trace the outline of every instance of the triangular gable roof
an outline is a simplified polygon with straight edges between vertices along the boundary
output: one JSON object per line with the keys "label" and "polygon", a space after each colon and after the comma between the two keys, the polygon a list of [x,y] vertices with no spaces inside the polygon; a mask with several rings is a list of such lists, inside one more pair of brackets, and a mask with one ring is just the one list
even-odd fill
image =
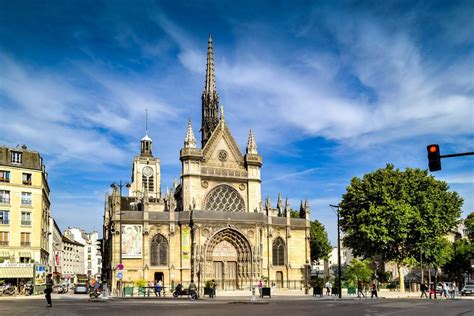
{"label": "triangular gable roof", "polygon": [[236,160],[239,164],[244,165],[244,158],[239,146],[238,145],[224,120],[221,119],[203,149],[203,155],[204,159],[208,159],[213,152],[218,143],[219,139],[223,138],[229,146],[230,151]]}

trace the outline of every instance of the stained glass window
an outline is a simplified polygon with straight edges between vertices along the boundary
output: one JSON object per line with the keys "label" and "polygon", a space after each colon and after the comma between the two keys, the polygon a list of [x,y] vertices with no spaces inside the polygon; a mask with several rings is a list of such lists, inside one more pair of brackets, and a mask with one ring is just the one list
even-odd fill
{"label": "stained glass window", "polygon": [[245,210],[245,204],[243,199],[237,190],[228,185],[219,185],[210,191],[207,196],[205,205],[205,209],[209,211],[227,211],[240,212]]}
{"label": "stained glass window", "polygon": [[153,237],[151,244],[151,265],[154,266],[167,265],[168,263],[168,243],[166,239],[163,235],[159,234],[158,234]]}

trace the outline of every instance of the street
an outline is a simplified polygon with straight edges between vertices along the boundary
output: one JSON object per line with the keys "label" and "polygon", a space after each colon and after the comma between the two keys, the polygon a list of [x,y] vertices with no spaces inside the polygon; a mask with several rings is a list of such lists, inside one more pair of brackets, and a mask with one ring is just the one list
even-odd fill
{"label": "street", "polygon": [[251,304],[247,298],[221,298],[214,300],[205,299],[194,301],[187,299],[115,299],[107,301],[89,301],[88,297],[75,295],[56,295],[53,299],[53,306],[48,308],[43,297],[19,298],[0,298],[0,315],[126,315],[130,314],[149,315],[236,315],[240,316],[247,315],[337,315],[351,316],[360,315],[368,316],[373,315],[411,315],[474,316],[474,300],[433,300],[407,299],[351,300],[326,299],[322,300],[307,296],[299,297],[286,297],[258,300],[256,304]]}

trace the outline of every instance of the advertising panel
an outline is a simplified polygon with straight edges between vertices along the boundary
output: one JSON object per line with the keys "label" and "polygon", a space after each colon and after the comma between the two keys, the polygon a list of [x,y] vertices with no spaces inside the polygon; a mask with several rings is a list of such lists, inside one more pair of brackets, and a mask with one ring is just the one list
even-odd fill
{"label": "advertising panel", "polygon": [[182,230],[181,240],[182,252],[182,259],[185,260],[189,260],[190,256],[191,239],[190,236],[191,231],[190,227],[183,227]]}
{"label": "advertising panel", "polygon": [[122,258],[142,258],[142,247],[143,237],[142,233],[143,229],[142,230],[142,225],[122,225]]}
{"label": "advertising panel", "polygon": [[42,265],[35,265],[35,285],[44,285],[46,282],[46,278],[47,270],[46,266]]}

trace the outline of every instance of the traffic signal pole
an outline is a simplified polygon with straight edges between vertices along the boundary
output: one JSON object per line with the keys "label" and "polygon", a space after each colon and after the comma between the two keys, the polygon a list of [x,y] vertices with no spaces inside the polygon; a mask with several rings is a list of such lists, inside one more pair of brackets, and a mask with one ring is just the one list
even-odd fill
{"label": "traffic signal pole", "polygon": [[441,169],[441,158],[446,158],[463,156],[474,155],[474,152],[470,152],[460,153],[455,154],[441,155],[440,152],[439,145],[437,144],[432,144],[427,146],[428,156],[428,162],[429,170],[433,172],[434,171],[442,170]]}

